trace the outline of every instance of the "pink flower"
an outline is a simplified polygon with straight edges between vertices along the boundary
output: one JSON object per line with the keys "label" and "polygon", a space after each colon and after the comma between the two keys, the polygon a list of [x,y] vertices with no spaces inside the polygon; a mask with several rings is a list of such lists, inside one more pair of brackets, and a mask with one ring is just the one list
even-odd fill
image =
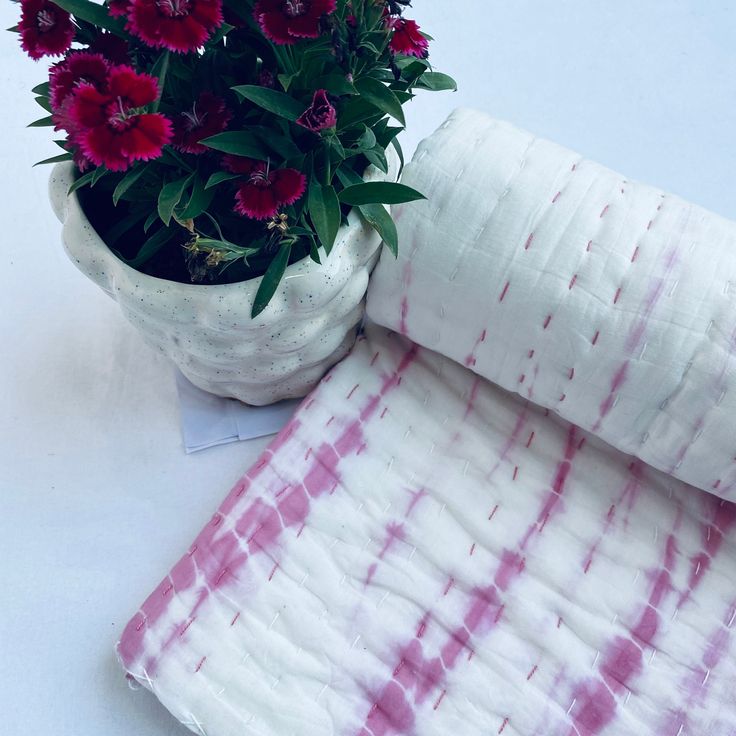
{"label": "pink flower", "polygon": [[[237,213],[253,219],[264,220],[276,215],[281,207],[294,203],[304,194],[306,187],[306,177],[296,169],[290,168],[270,171],[268,165],[262,162],[250,162],[249,178],[239,186],[236,196],[236,204],[234,208]],[[244,160],[241,169],[246,167]]]}
{"label": "pink flower", "polygon": [[293,44],[301,38],[317,38],[320,34],[320,22],[323,16],[334,12],[337,5],[337,0],[258,0],[255,6],[254,15],[264,35],[276,44]]}
{"label": "pink flower", "polygon": [[31,58],[37,60],[47,55],[56,56],[64,54],[70,47],[75,35],[75,29],[70,14],[49,0],[21,0],[21,18],[18,24],[22,48],[26,51]]}
{"label": "pink flower", "polygon": [[426,58],[428,54],[429,41],[420,33],[420,27],[415,21],[398,17],[390,17],[387,22],[387,27],[394,30],[390,42],[390,47],[393,52],[414,56],[418,58]]}
{"label": "pink flower", "polygon": [[146,113],[139,110],[156,100],[158,95],[157,80],[149,75],[136,73],[130,66],[115,66],[110,69],[107,87],[103,92],[90,83],[82,84],[75,90],[70,107],[69,114],[78,131],[75,137],[84,155],[97,166],[104,165],[112,171],[124,171],[136,160],[149,160],[159,156],[164,145],[170,142],[172,137],[172,124],[166,117],[158,113]]}
{"label": "pink flower", "polygon": [[329,101],[326,90],[320,89],[315,92],[311,106],[295,121],[300,125],[316,133],[326,129],[335,127],[337,123],[337,116],[336,109]]}
{"label": "pink flower", "polygon": [[146,43],[155,47],[163,47],[175,52],[185,53],[194,51],[205,43],[215,29],[223,23],[222,0],[130,0],[127,29]]}
{"label": "pink flower", "polygon": [[51,106],[54,112],[60,111],[64,103],[77,86],[84,83],[91,84],[101,91],[106,87],[110,65],[101,54],[80,51],[70,53],[65,59],[53,65],[49,71],[50,99]]}
{"label": "pink flower", "polygon": [[110,16],[117,18],[126,16],[129,12],[130,0],[108,0],[108,4],[107,9]]}
{"label": "pink flower", "polygon": [[73,159],[74,163],[80,172],[84,173],[86,171],[92,166],[92,162],[77,148],[73,153]]}
{"label": "pink flower", "polygon": [[62,61],[52,66],[50,72],[50,100],[55,130],[66,130],[68,148],[74,152],[74,160],[80,170],[85,171],[91,163],[80,149],[79,139],[81,131],[70,113],[71,106],[75,90],[82,84],[90,84],[100,91],[106,90],[110,65],[101,55],[87,52],[72,52]]}
{"label": "pink flower", "polygon": [[174,131],[173,146],[186,153],[200,154],[207,153],[210,149],[200,143],[201,140],[221,132],[226,128],[232,117],[232,113],[226,106],[224,100],[206,91],[199,95],[199,97],[190,110],[181,113],[174,121]]}

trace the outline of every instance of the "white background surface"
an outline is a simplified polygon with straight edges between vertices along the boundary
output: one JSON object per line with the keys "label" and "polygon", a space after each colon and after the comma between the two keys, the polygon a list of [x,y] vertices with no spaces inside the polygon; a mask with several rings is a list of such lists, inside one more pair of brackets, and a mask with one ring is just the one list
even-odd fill
{"label": "white background surface", "polygon": [[[186,457],[181,444],[173,372],[168,364],[146,347],[107,297],[73,269],[59,245],[59,230],[45,196],[47,168],[30,169],[32,162],[57,153],[45,129],[26,129],[24,124],[43,115],[28,90],[44,80],[44,69],[22,55],[12,34],[0,38],[0,221],[2,229],[0,267],[0,733],[6,736],[159,736],[186,733],[147,692],[130,692],[115,660],[112,648],[128,618],[185,549],[234,481],[244,472],[267,441],[229,445]],[[454,74],[461,86],[459,94],[424,95],[409,108],[410,131],[403,140],[407,153],[457,105],[475,106],[571,147],[614,168],[687,197],[726,216],[736,217],[736,10],[729,0],[651,0],[416,0],[412,14],[435,39],[432,58],[438,69]],[[1,3],[0,27],[16,24],[17,5]]]}

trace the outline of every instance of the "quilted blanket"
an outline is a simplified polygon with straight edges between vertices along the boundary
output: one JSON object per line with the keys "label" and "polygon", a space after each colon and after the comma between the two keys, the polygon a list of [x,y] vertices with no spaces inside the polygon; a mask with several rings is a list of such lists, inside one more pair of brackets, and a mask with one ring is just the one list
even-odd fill
{"label": "quilted blanket", "polygon": [[420,147],[402,180],[427,194],[428,201],[395,210],[404,247],[398,261],[384,254],[371,282],[368,311],[371,322],[349,357],[328,374],[287,426],[229,494],[199,536],[131,619],[117,647],[125,669],[194,732],[208,736],[445,736],[597,736],[723,736],[736,733],[734,625],[736,614],[736,445],[736,225],[655,189],[637,184],[562,148],[472,111],[459,111]]}

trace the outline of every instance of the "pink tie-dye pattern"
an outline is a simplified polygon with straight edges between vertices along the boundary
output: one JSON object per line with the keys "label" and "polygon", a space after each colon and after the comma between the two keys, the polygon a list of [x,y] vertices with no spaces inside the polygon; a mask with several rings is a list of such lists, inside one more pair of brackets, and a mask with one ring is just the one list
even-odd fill
{"label": "pink tie-dye pattern", "polygon": [[[534,535],[541,534],[558,507],[579,443],[575,427],[570,426],[563,458],[556,467],[549,491],[545,494],[537,519],[518,541],[518,550],[505,549],[496,568],[488,577],[494,581],[486,587],[473,590],[470,596],[470,603],[460,625],[450,633],[434,656],[424,652],[421,641],[432,618],[432,611],[425,612],[417,624],[415,636],[409,641],[396,647],[396,664],[388,681],[379,687],[364,724],[356,736],[387,736],[406,733],[413,727],[415,706],[420,705],[432,694],[437,694],[449,670],[455,667],[462,652],[467,649],[471,639],[488,633],[501,619],[503,612],[502,595],[524,571],[524,560],[522,554]],[[413,701],[408,694],[414,692]]]}
{"label": "pink tie-dye pattern", "polygon": [[624,346],[625,359],[614,373],[607,396],[600,405],[598,418],[594,424],[591,431],[595,433],[599,432],[602,424],[614,406],[617,395],[628,379],[628,373],[635,351],[639,350],[646,333],[649,323],[662,296],[666,285],[678,261],[678,252],[676,248],[664,254],[665,268],[663,276],[654,278],[649,292],[644,301],[636,311],[637,317],[632,325]]}
{"label": "pink tie-dye pattern", "polygon": [[685,693],[685,703],[679,699],[668,708],[657,731],[657,736],[668,736],[672,734],[693,732],[690,723],[691,718],[690,713],[694,706],[703,704],[707,696],[712,674],[724,658],[730,654],[732,626],[736,617],[736,599],[732,599],[727,606],[725,614],[716,629],[707,637],[705,647],[700,653],[700,661],[692,667],[690,674],[679,683],[677,689],[677,693]]}
{"label": "pink tie-dye pattern", "polygon": [[[203,602],[231,577],[237,579],[250,556],[258,553],[275,554],[282,531],[305,524],[312,501],[329,492],[340,482],[339,465],[341,460],[359,450],[363,443],[362,424],[372,417],[383,398],[400,384],[402,374],[416,358],[417,347],[412,345],[397,367],[395,373],[385,379],[379,392],[369,398],[359,413],[359,418],[349,424],[331,444],[322,444],[312,455],[312,461],[301,484],[291,489],[286,496],[274,506],[260,498],[245,507],[231,532],[217,536],[217,528],[224,517],[234,511],[237,501],[268,466],[268,460],[284,448],[298,427],[298,418],[287,425],[256,465],[254,471],[237,484],[211,522],[197,538],[189,554],[182,557],[170,574],[151,595],[125,629],[118,646],[118,651],[125,668],[133,668],[141,656],[146,658],[138,665],[148,679],[155,674],[158,659],[187,631]],[[197,586],[195,602],[187,619],[171,625],[163,643],[153,657],[145,655],[144,639],[146,630],[156,626],[167,606],[167,597],[172,590],[179,595],[197,585],[198,574],[203,574],[205,580]],[[266,489],[273,495],[277,492],[272,482]]]}
{"label": "pink tie-dye pattern", "polygon": [[665,540],[662,567],[650,572],[653,583],[649,598],[630,632],[630,638],[616,635],[605,648],[599,669],[600,679],[590,679],[579,684],[574,692],[575,705],[570,714],[575,728],[570,731],[570,735],[597,736],[615,717],[617,705],[616,695],[629,690],[632,679],[642,670],[643,649],[652,646],[659,626],[660,616],[658,609],[664,597],[672,590],[671,575],[677,553],[675,533],[679,522],[679,514],[674,529]]}
{"label": "pink tie-dye pattern", "polygon": [[[525,513],[529,519],[498,553],[493,567],[486,572],[487,583],[468,588],[455,582],[462,580],[463,570],[448,569],[436,582],[437,611],[431,606],[418,614],[410,637],[391,644],[392,656],[385,661],[386,680],[362,680],[359,672],[353,673],[364,696],[360,725],[342,732],[349,736],[402,736],[415,733],[429,713],[442,713],[477,652],[488,650],[493,632],[511,631],[516,623],[507,608],[508,596],[528,582],[527,560],[544,536],[553,540],[569,512],[564,501],[567,488],[572,483],[576,459],[586,445],[586,435],[570,424],[560,428],[560,456],[551,469],[548,487],[529,497],[536,505]],[[140,660],[141,652],[120,651],[133,672],[156,679],[156,659],[172,656],[171,647],[186,646],[186,632],[197,625],[197,614],[220,587],[238,585],[251,555],[266,554],[277,566],[286,549],[286,529],[301,530],[319,497],[328,498],[340,479],[342,463],[349,457],[354,464],[371,453],[368,443],[374,429],[379,432],[387,406],[396,407],[413,389],[412,376],[406,372],[423,363],[423,353],[415,347],[398,360],[395,371],[389,367],[379,389],[365,396],[354,390],[351,379],[349,394],[354,420],[347,415],[329,423],[339,431],[310,451],[302,482],[289,485],[266,476],[269,467],[278,467],[280,457],[294,456],[293,444],[309,414],[305,404],[297,418],[228,498],[198,541],[215,551],[204,598],[195,597],[193,610],[155,656]],[[643,653],[659,644],[660,614],[684,595],[673,583],[673,570],[695,565],[700,554],[715,559],[730,531],[734,511],[731,505],[713,498],[702,505],[702,549],[684,557],[678,547],[678,520],[664,538],[661,564],[643,575],[651,582],[643,607],[619,618],[632,621],[628,635],[614,634],[602,648],[595,676],[585,679],[563,666],[553,680],[543,679],[535,687],[548,689],[551,703],[573,699],[567,718],[571,735],[598,736],[616,721],[620,699],[643,673]],[[384,523],[373,561],[355,575],[366,590],[381,584],[396,563],[415,542],[416,527],[426,515],[425,503],[434,503],[431,490],[420,487],[416,490],[404,489],[400,515]],[[514,415],[506,419],[507,433],[487,460],[487,482],[510,489],[520,469],[524,476],[524,456],[533,456],[544,434],[540,416],[548,423],[557,421],[519,402]],[[595,558],[602,540],[625,529],[638,501],[649,496],[649,483],[641,463],[629,460],[627,479],[600,514],[600,529],[591,538],[571,580],[570,595],[575,596],[575,587],[595,573]],[[433,452],[437,464],[462,449],[470,428],[484,415],[470,420],[472,414],[487,407],[487,385],[471,376],[458,396],[457,420],[463,428],[447,432],[445,444]],[[239,518],[233,532],[241,541],[240,555],[225,560],[215,537],[225,514]],[[199,585],[191,567],[181,562],[168,579],[178,585],[165,597]],[[370,611],[359,608],[346,624],[346,636],[359,631]],[[546,670],[544,662],[531,654],[526,676],[535,683]],[[440,608],[450,595],[459,607],[457,620],[449,624]],[[238,514],[238,503],[258,485],[268,490]],[[702,564],[688,596],[693,597],[710,570]],[[514,732],[515,720],[504,715],[494,729]],[[192,657],[192,671],[207,671],[206,657]],[[364,349],[378,369],[375,357],[382,349],[369,344]],[[553,710],[548,719],[561,735],[560,716]],[[489,522],[502,531],[495,507],[489,515]],[[508,464],[509,476],[497,482],[497,470]],[[324,386],[323,394],[342,390],[331,382]],[[715,651],[722,641],[714,636],[709,651]],[[299,555],[298,546],[289,543],[289,555]],[[229,537],[224,535],[223,547],[228,551]]]}

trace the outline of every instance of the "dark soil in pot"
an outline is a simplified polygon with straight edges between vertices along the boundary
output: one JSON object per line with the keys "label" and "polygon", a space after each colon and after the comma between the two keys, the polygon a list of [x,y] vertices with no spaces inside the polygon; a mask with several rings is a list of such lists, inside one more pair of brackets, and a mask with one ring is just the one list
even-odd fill
{"label": "dark soil in pot", "polygon": [[[241,258],[225,267],[207,267],[205,253],[193,254],[186,247],[192,236],[187,230],[173,221],[169,227],[170,239],[142,264],[133,263],[146,242],[163,224],[159,221],[154,222],[147,233],[144,229],[144,222],[152,207],[150,199],[144,202],[119,201],[116,207],[112,200],[112,190],[104,184],[104,180],[92,187],[86,186],[76,190],[82,209],[95,230],[116,256],[140,272],[159,278],[182,283],[217,284],[237,283],[259,277],[264,274],[274,254],[265,250],[256,256],[251,256],[247,265]],[[251,222],[249,234],[246,220],[235,215],[220,221],[224,234],[233,242],[246,246],[263,235],[265,227],[263,223]],[[309,256],[309,246],[297,244],[292,249],[290,264]],[[130,221],[131,227],[125,226]]]}

